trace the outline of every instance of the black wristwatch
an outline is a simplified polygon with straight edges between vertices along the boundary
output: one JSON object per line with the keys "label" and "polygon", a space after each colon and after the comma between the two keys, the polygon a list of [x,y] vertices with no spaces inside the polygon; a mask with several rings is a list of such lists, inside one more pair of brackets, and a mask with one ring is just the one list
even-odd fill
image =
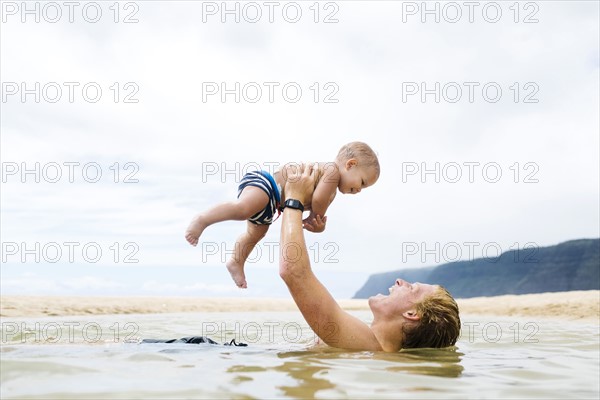
{"label": "black wristwatch", "polygon": [[304,211],[304,207],[302,203],[299,200],[295,199],[287,199],[284,204],[282,208],[282,209],[289,208],[300,210],[302,212]]}

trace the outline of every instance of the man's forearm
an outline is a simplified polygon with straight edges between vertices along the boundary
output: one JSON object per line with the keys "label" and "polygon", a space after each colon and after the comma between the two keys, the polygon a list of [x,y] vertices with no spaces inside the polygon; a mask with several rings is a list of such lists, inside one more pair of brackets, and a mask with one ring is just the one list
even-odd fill
{"label": "man's forearm", "polygon": [[302,212],[294,209],[287,208],[283,210],[282,225],[280,241],[280,275],[288,284],[288,280],[293,279],[296,277],[301,277],[306,270],[310,270],[310,264],[307,254],[307,250],[304,237],[302,223]]}

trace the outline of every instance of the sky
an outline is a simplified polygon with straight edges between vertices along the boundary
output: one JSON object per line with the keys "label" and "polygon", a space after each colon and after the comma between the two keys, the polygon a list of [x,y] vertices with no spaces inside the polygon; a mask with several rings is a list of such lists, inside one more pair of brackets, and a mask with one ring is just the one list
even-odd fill
{"label": "sky", "polygon": [[0,193],[2,258],[0,286],[2,294],[57,295],[141,295],[255,297],[290,297],[278,274],[279,221],[275,222],[246,265],[247,290],[237,289],[224,266],[237,237],[245,230],[245,222],[231,221],[207,227],[196,249],[185,242],[184,231],[194,215],[216,204],[234,200],[242,173],[258,168],[272,170],[287,162],[332,161],[343,144],[357,140],[367,142],[378,154],[382,173],[377,183],[357,195],[337,195],[328,211],[327,229],[322,233],[305,233],[314,272],[336,298],[351,298],[370,274],[498,255],[502,251],[547,246],[574,239],[599,237],[599,109],[599,3],[590,1],[478,2],[471,7],[462,2],[327,1],[291,2],[110,1],[78,2],[71,8],[62,2],[1,2],[0,40],[0,153],[2,176]]}

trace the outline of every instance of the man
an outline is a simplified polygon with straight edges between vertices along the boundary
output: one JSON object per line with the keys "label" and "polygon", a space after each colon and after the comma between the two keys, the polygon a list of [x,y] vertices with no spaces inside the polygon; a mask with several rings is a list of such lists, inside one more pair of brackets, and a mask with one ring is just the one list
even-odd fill
{"label": "man", "polygon": [[361,350],[396,352],[403,348],[426,347],[445,347],[454,345],[460,331],[460,322],[457,304],[447,291],[440,286],[417,283],[413,284],[398,279],[390,289],[389,296],[379,295],[369,298],[369,306],[374,316],[371,327],[343,310],[312,272],[304,237],[302,222],[303,202],[310,197],[315,185],[315,171],[310,165],[305,167],[301,166],[289,171],[285,190],[287,199],[284,206],[280,244],[280,275],[287,285],[292,296],[308,324],[322,341],[333,347]]}

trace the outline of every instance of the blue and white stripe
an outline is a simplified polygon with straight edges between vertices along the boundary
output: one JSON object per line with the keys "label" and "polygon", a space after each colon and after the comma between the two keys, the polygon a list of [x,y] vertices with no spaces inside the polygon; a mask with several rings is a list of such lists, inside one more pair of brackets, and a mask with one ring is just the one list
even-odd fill
{"label": "blue and white stripe", "polygon": [[269,202],[264,209],[259,212],[248,219],[251,222],[258,225],[269,225],[273,223],[273,218],[279,207],[280,203],[280,194],[279,189],[273,177],[267,171],[253,171],[247,173],[242,179],[238,188],[238,199],[244,188],[248,186],[253,186],[262,189],[269,197]]}

